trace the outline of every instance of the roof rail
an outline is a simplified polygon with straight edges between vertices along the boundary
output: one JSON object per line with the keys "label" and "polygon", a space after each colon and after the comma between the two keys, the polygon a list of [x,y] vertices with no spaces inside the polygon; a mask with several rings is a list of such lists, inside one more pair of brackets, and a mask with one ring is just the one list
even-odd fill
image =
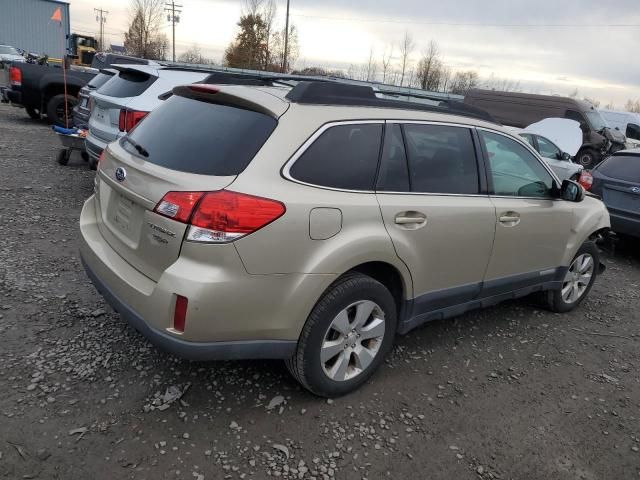
{"label": "roof rail", "polygon": [[490,114],[483,110],[455,100],[443,100],[436,102],[424,103],[381,97],[377,96],[374,87],[361,85],[354,85],[331,82],[301,81],[285,96],[291,102],[310,105],[327,105],[360,106],[416,110],[447,114],[451,114],[475,118],[490,122],[497,123]]}
{"label": "roof rail", "polygon": [[165,68],[180,70],[186,69],[211,72],[210,76],[198,83],[213,84],[266,86],[282,85],[293,87],[286,97],[292,102],[311,104],[328,104],[358,106],[370,106],[425,111],[466,116],[494,123],[499,123],[487,112],[479,108],[462,103],[464,96],[441,92],[434,92],[408,87],[402,87],[375,82],[370,82],[327,76],[309,76],[208,65],[171,62],[158,62]]}

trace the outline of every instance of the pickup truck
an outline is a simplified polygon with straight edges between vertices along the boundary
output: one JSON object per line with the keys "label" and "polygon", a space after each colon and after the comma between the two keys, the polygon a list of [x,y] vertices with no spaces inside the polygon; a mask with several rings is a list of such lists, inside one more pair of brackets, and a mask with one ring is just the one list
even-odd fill
{"label": "pickup truck", "polygon": [[65,98],[64,73],[61,66],[32,64],[13,62],[9,70],[9,89],[5,91],[5,96],[10,103],[24,108],[29,116],[35,119],[39,119],[46,115],[49,122],[62,126],[71,126],[73,108],[77,103],[77,99],[80,89],[98,74],[100,70],[114,64],[150,64],[150,60],[107,53],[100,53],[95,55],[91,67],[70,66],[66,71],[66,94]]}

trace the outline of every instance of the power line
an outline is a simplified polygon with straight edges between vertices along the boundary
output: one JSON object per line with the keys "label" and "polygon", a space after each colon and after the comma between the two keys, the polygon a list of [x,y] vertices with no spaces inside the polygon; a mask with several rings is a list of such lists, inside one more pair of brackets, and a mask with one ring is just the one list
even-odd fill
{"label": "power line", "polygon": [[175,39],[175,31],[176,25],[180,20],[180,15],[182,11],[183,6],[175,4],[174,0],[165,4],[166,6],[165,11],[169,12],[167,16],[167,20],[172,24],[172,35],[173,39],[172,43],[173,51],[173,61],[176,61],[176,52],[175,48],[176,44]]}
{"label": "power line", "polygon": [[97,14],[96,16],[96,20],[99,24],[100,32],[100,49],[103,50],[105,49],[104,40],[104,25],[106,22],[106,16],[109,12],[100,8],[94,8],[94,10]]}
{"label": "power line", "polygon": [[464,27],[514,28],[640,28],[640,24],[570,24],[566,23],[562,24],[536,24],[514,23],[489,23],[439,22],[421,21],[405,19],[381,19],[371,18],[339,17],[291,13],[290,15],[294,17],[320,19],[340,21],[366,22],[375,23],[414,24],[431,26]]}

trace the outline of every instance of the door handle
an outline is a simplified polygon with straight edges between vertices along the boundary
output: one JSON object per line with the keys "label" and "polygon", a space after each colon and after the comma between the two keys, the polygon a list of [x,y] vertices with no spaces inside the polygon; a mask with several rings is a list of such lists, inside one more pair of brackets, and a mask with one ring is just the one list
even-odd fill
{"label": "door handle", "polygon": [[515,226],[519,224],[521,219],[519,213],[511,211],[504,213],[500,215],[499,220],[500,223],[506,226]]}
{"label": "door handle", "polygon": [[396,225],[403,226],[410,228],[412,227],[417,228],[426,224],[427,220],[426,215],[419,212],[413,211],[408,211],[399,213],[395,216],[394,221]]}

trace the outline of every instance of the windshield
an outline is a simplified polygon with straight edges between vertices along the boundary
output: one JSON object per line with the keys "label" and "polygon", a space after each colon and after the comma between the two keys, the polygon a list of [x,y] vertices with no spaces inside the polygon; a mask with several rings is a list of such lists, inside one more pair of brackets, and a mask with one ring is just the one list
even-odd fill
{"label": "windshield", "polygon": [[584,112],[587,117],[590,124],[595,131],[599,131],[603,129],[608,127],[608,125],[604,119],[598,111],[594,110]]}
{"label": "windshield", "polygon": [[21,54],[13,47],[7,46],[6,46],[0,46],[0,54],[19,55]]}

